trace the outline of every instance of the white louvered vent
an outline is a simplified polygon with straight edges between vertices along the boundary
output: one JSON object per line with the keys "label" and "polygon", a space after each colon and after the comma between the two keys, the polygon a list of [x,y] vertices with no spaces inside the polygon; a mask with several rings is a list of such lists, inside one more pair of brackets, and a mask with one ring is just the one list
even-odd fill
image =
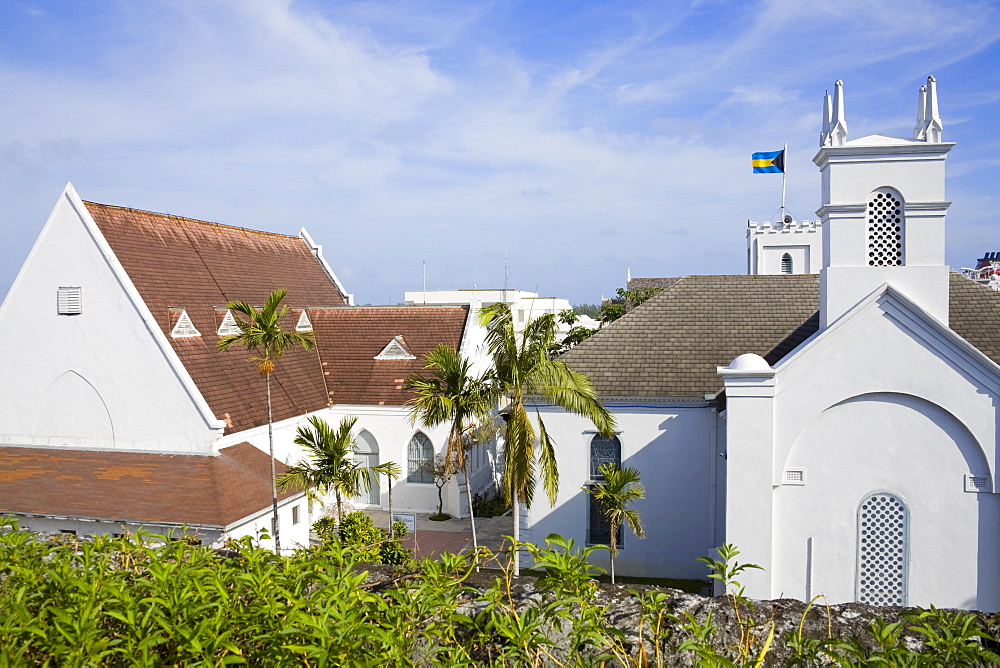
{"label": "white louvered vent", "polygon": [[240,332],[237,322],[231,311],[227,310],[222,322],[217,332],[219,336],[229,336],[239,334]]}
{"label": "white louvered vent", "polygon": [[977,493],[982,493],[989,492],[989,480],[988,476],[979,476],[971,474],[967,474],[964,476],[965,490],[966,492]]}
{"label": "white louvered vent", "polygon": [[57,313],[60,315],[78,315],[82,313],[82,287],[60,287],[57,291]]}
{"label": "white louvered vent", "polygon": [[407,360],[415,358],[405,346],[402,335],[401,334],[388,343],[378,355],[373,358],[377,360]]}
{"label": "white louvered vent", "polygon": [[301,313],[295,328],[299,332],[313,331],[313,327],[309,318],[305,310],[304,309]]}
{"label": "white louvered vent", "polygon": [[783,485],[806,485],[806,470],[803,468],[789,468],[784,470]]}
{"label": "white louvered vent", "polygon": [[885,492],[878,492],[866,496],[858,509],[858,552],[856,593],[858,602],[882,606],[902,606],[907,604],[908,542],[909,525],[907,508],[896,494]]}
{"label": "white louvered vent", "polygon": [[195,328],[190,318],[184,309],[181,313],[176,324],[171,332],[171,336],[175,338],[179,338],[196,337],[201,336],[200,332]]}

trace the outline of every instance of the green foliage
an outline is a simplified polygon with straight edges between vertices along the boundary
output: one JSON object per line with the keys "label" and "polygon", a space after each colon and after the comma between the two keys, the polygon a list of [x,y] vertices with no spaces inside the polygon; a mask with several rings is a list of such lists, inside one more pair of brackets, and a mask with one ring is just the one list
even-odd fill
{"label": "green foliage", "polygon": [[640,539],[644,538],[645,534],[641,519],[637,511],[630,507],[633,503],[644,498],[644,490],[638,469],[630,467],[620,468],[612,462],[601,464],[599,471],[603,480],[599,483],[583,487],[583,490],[597,501],[609,522],[611,543],[610,550],[610,567],[611,582],[615,583],[614,559],[617,554],[617,536],[620,527],[627,523],[635,536]]}
{"label": "green foliage", "polygon": [[633,290],[622,288],[617,289],[617,298],[606,303],[601,306],[600,318],[603,323],[613,322],[662,291],[663,288],[650,287]]}
{"label": "green foliage", "polygon": [[474,516],[486,518],[501,516],[510,509],[510,505],[506,502],[500,494],[496,493],[490,496],[482,494],[476,494],[473,499]]}
{"label": "green foliage", "polygon": [[596,320],[600,320],[600,306],[595,304],[579,304],[571,306],[573,311],[578,314],[587,316]]}
{"label": "green foliage", "polygon": [[393,526],[393,538],[389,538],[389,532],[375,526],[373,520],[361,510],[345,514],[339,525],[335,518],[328,517],[322,518],[313,524],[313,529],[326,546],[336,545],[340,549],[349,550],[355,560],[365,563],[403,564],[412,559],[412,554],[402,545],[401,540],[407,532],[406,525],[398,519]]}
{"label": "green foliage", "polygon": [[283,489],[316,490],[326,494],[332,490],[335,495],[338,518],[342,513],[342,497],[352,497],[369,490],[379,470],[363,466],[353,458],[355,451],[353,429],[357,421],[357,417],[344,417],[336,429],[317,415],[307,419],[308,424],[298,427],[294,442],[303,448],[307,458],[288,468],[278,481],[278,488]]}
{"label": "green foliage", "polygon": [[[145,535],[45,542],[0,517],[0,666],[168,666],[172,665],[365,666],[675,665],[681,657],[663,653],[670,636],[669,592],[630,592],[637,600],[639,637],[626,637],[614,627],[593,578],[598,571],[588,561],[596,547],[578,548],[573,541],[550,535],[544,546],[525,546],[544,575],[537,580],[534,592],[520,590],[509,569],[474,590],[466,583],[475,562],[463,556],[443,555],[440,561],[423,560],[376,579],[360,566],[357,546],[348,540],[364,541],[373,535],[367,522],[353,517],[343,528],[345,537],[283,557],[257,547],[251,539],[234,540],[223,553],[183,540],[165,540]],[[1000,657],[982,646],[988,634],[971,613],[930,609],[909,611],[900,622],[873,621],[870,630],[875,648],[867,650],[854,638],[801,639],[790,665],[978,666],[998,664]],[[679,616],[684,637],[678,644],[698,666],[759,666],[768,658],[774,631],[763,631],[750,653],[712,650],[717,631],[713,620],[685,612]],[[915,635],[925,643],[922,655],[908,649],[902,634]],[[326,536],[334,525],[324,521],[316,530]],[[733,573],[734,564],[725,563],[719,574]],[[560,635],[568,640],[563,648],[553,643]],[[461,607],[475,598],[478,605]]]}

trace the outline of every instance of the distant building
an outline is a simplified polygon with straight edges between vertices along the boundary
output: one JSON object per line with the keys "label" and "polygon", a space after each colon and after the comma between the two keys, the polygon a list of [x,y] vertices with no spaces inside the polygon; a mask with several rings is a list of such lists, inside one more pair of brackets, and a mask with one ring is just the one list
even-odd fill
{"label": "distant building", "polygon": [[747,239],[748,274],[818,274],[822,266],[822,221],[798,221],[787,215],[785,219],[772,222],[759,223],[752,221],[748,222]]}

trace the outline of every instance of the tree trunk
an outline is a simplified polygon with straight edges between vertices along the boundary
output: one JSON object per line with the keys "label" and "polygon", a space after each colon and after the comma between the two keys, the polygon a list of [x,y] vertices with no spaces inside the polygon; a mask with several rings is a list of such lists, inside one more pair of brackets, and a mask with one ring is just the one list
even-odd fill
{"label": "tree trunk", "polygon": [[394,538],[394,524],[392,510],[392,491],[393,479],[389,476],[387,476],[388,486],[388,501],[389,523],[389,534],[390,538]]}
{"label": "tree trunk", "polygon": [[439,485],[441,486],[437,486],[437,492],[439,501],[438,512],[438,516],[441,516],[443,513],[443,499],[442,495],[443,489],[443,485]]}
{"label": "tree trunk", "polygon": [[[473,499],[471,489],[471,481],[468,470],[468,460],[466,459],[463,473],[465,477],[467,495],[472,535],[473,554],[478,554],[478,545],[473,506]],[[475,569],[479,573],[478,558],[477,557]]]}
{"label": "tree trunk", "polygon": [[276,483],[275,455],[274,450],[272,418],[271,387],[271,374],[270,372],[265,375],[267,395],[268,426],[270,470],[272,494],[272,532],[276,554],[281,555],[279,520],[278,515],[278,495]]}
{"label": "tree trunk", "polygon": [[514,546],[512,551],[514,566],[514,576],[520,576],[520,571],[519,557],[520,551],[519,545],[520,541],[520,502],[517,497],[520,495],[515,495],[515,501],[513,504],[513,534]]}
{"label": "tree trunk", "polygon": [[339,489],[335,489],[335,496],[337,508],[337,518],[338,530],[342,519],[341,497]]}
{"label": "tree trunk", "polygon": [[615,584],[615,559],[617,548],[616,544],[617,528],[613,522],[611,522],[611,533],[610,540],[611,544],[610,557],[610,572],[611,584]]}

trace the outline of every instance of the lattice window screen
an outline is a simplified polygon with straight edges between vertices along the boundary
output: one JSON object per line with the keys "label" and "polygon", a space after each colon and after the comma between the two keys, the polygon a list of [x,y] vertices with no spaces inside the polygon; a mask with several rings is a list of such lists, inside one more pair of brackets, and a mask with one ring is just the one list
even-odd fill
{"label": "lattice window screen", "polygon": [[416,432],[410,440],[408,446],[408,473],[407,482],[414,483],[433,483],[434,479],[433,473],[430,468],[433,464],[433,447],[428,437],[421,432]]}
{"label": "lattice window screen", "polygon": [[309,318],[305,310],[303,310],[297,322],[295,329],[300,332],[313,331],[313,327]]}
{"label": "lattice window screen", "polygon": [[884,606],[904,606],[907,600],[908,545],[909,525],[908,510],[900,498],[891,492],[880,492],[867,495],[858,508],[858,551],[856,597],[859,602]]}
{"label": "lattice window screen", "polygon": [[867,221],[869,266],[897,266],[903,264],[904,252],[903,244],[904,226],[903,203],[892,191],[881,190],[874,193],[868,204]]}
{"label": "lattice window screen", "polygon": [[604,479],[603,475],[600,473],[599,468],[603,463],[612,463],[619,467],[621,466],[621,442],[617,436],[606,437],[596,434],[591,441],[591,479],[599,481]]}

